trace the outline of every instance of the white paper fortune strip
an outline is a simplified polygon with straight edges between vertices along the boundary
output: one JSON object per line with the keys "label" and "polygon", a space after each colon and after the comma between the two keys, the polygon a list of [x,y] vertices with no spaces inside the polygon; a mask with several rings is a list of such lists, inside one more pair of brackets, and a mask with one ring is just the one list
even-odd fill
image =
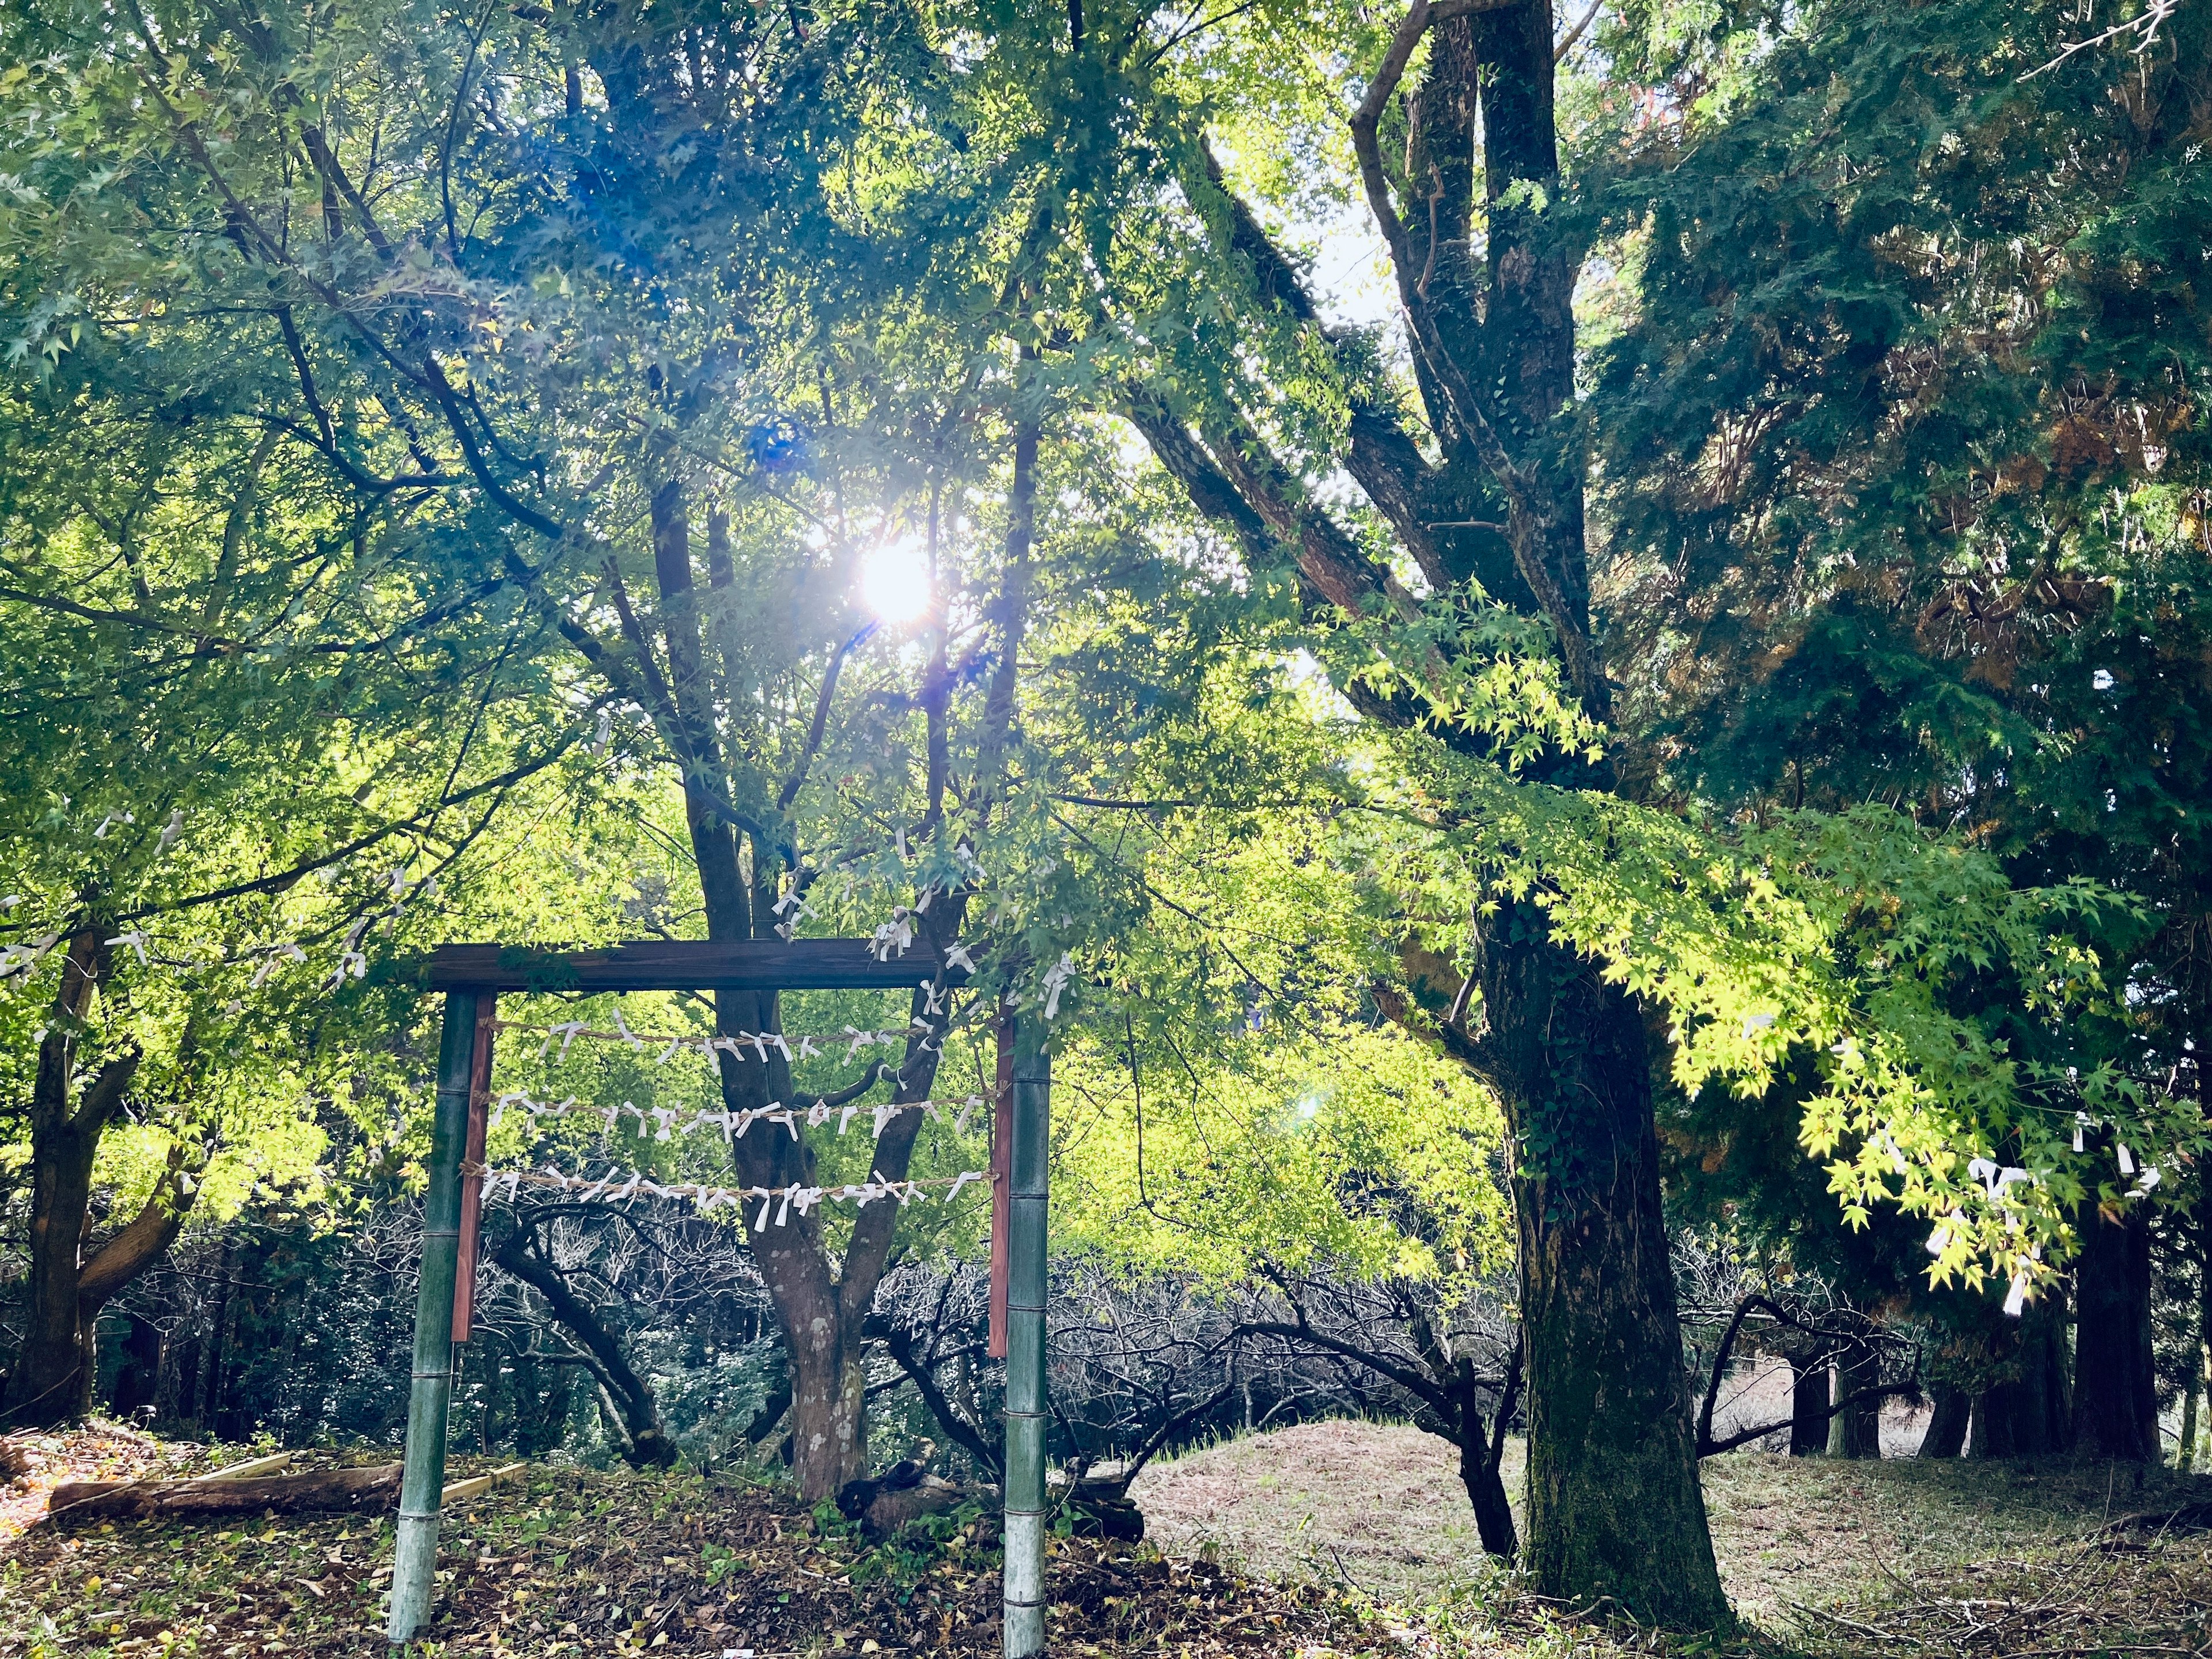
{"label": "white paper fortune strip", "polygon": [[969,1183],[988,1181],[985,1171],[965,1171],[953,1176],[891,1182],[873,1170],[869,1182],[826,1188],[795,1182],[785,1187],[720,1188],[695,1182],[661,1183],[647,1178],[612,1166],[599,1178],[568,1175],[550,1165],[544,1170],[493,1170],[472,1164],[464,1165],[465,1171],[483,1177],[487,1191],[503,1190],[510,1200],[521,1186],[544,1188],[575,1194],[584,1201],[626,1202],[641,1195],[690,1201],[702,1213],[758,1199],[763,1206],[753,1223],[754,1231],[765,1231],[772,1207],[777,1206],[774,1224],[783,1225],[794,1207],[802,1217],[822,1202],[851,1201],[863,1206],[878,1199],[893,1198],[902,1206],[933,1188],[946,1188],[941,1201],[949,1206]]}
{"label": "white paper fortune strip", "polygon": [[719,1054],[725,1052],[742,1060],[751,1049],[754,1057],[764,1060],[769,1048],[776,1050],[787,1060],[822,1057],[824,1045],[846,1044],[848,1060],[868,1046],[902,1047],[909,1033],[904,1030],[859,1030],[848,1024],[841,1036],[800,1036],[794,1038],[780,1032],[738,1032],[728,1036],[638,1032],[629,1030],[617,1010],[615,1030],[596,1029],[580,1020],[550,1024],[495,1020],[493,1030],[543,1035],[539,1057],[550,1052],[558,1037],[561,1058],[564,1060],[576,1040],[620,1044],[638,1048],[659,1046],[656,1063],[665,1063],[679,1052],[696,1049],[719,1066]]}
{"label": "white paper fortune strip", "polygon": [[987,1103],[982,1097],[972,1096],[958,1102],[930,1100],[862,1106],[855,1103],[835,1109],[818,1101],[805,1108],[775,1103],[764,1109],[693,1110],[665,1107],[641,1109],[627,1099],[610,1107],[580,1103],[573,1095],[559,1102],[538,1100],[524,1091],[513,1091],[495,1097],[488,1118],[488,1127],[496,1127],[509,1109],[521,1110],[535,1120],[574,1115],[599,1117],[610,1132],[625,1115],[635,1121],[642,1134],[648,1120],[654,1125],[651,1138],[660,1143],[710,1128],[719,1130],[726,1142],[743,1138],[755,1122],[771,1122],[787,1129],[795,1140],[799,1121],[817,1128],[836,1117],[838,1134],[842,1135],[854,1115],[865,1110],[872,1115],[873,1137],[879,1139],[891,1120],[902,1112],[922,1112],[942,1122],[944,1113],[958,1104],[955,1133],[963,1133],[971,1111]]}

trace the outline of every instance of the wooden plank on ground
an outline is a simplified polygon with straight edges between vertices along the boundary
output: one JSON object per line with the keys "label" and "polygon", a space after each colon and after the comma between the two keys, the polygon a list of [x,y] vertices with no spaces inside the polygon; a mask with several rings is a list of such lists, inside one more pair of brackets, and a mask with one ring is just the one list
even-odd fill
{"label": "wooden plank on ground", "polygon": [[527,1469],[527,1462],[517,1462],[496,1468],[485,1474],[447,1485],[442,1490],[440,1506],[444,1507],[471,1499]]}
{"label": "wooden plank on ground", "polygon": [[293,1452],[284,1451],[233,1465],[198,1478],[203,1480],[214,1481],[244,1479],[276,1474],[288,1468],[293,1460]]}

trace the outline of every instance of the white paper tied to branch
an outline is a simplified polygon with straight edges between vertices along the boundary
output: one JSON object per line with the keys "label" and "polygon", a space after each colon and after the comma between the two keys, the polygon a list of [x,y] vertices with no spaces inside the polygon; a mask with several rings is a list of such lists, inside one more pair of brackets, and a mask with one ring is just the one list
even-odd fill
{"label": "white paper tied to branch", "polygon": [[775,914],[783,919],[773,930],[787,942],[793,939],[798,927],[801,922],[817,915],[805,900],[801,890],[795,886],[781,896],[772,908]]}
{"label": "white paper tied to branch", "polygon": [[589,752],[595,757],[604,754],[611,739],[611,712],[610,707],[603,706],[598,711],[596,730],[588,745]]}
{"label": "white paper tied to branch", "polygon": [[2136,1165],[2130,1150],[2124,1143],[2116,1143],[2119,1172],[2123,1177],[2132,1177],[2136,1172]]}
{"label": "white paper tied to branch", "polygon": [[143,928],[131,930],[105,941],[107,945],[125,945],[136,954],[142,967],[149,965],[147,946],[149,942],[148,935]]}
{"label": "white paper tied to branch", "polygon": [[2007,1316],[2016,1318],[2021,1316],[2031,1285],[2029,1275],[2024,1272],[2015,1273],[2011,1281],[2008,1293],[2003,1306],[2003,1312]]}
{"label": "white paper tied to branch", "polygon": [[1882,1131],[1877,1138],[1877,1144],[1889,1157],[1894,1173],[1903,1176],[1910,1174],[1910,1165],[1900,1146],[1889,1132]]}
{"label": "white paper tied to branch", "polygon": [[1061,995],[1075,972],[1072,953],[1064,952],[1059,962],[1046,970],[1042,977],[1042,987],[1045,992],[1044,1017],[1048,1023],[1056,1019]]}
{"label": "white paper tied to branch", "polygon": [[50,933],[27,943],[11,945],[0,953],[0,979],[18,972],[27,977],[30,971],[59,940],[59,933]]}
{"label": "white paper tied to branch", "polygon": [[174,808],[167,822],[158,834],[156,849],[157,854],[166,853],[180,837],[183,830],[184,815],[182,807]]}
{"label": "white paper tied to branch", "polygon": [[260,989],[282,960],[289,960],[296,963],[303,963],[307,960],[305,952],[296,943],[286,943],[260,947],[259,953],[264,957],[251,979],[251,988]]}
{"label": "white paper tied to branch", "polygon": [[902,906],[894,908],[890,921],[876,927],[868,947],[877,961],[888,961],[894,953],[902,956],[913,945],[915,932],[910,917],[913,913]]}
{"label": "white paper tied to branch", "polygon": [[1992,1160],[1977,1158],[1968,1163],[1969,1177],[1982,1182],[1988,1195],[1993,1202],[2002,1201],[2005,1190],[2014,1184],[2032,1182],[2033,1178],[2027,1170],[2015,1167],[2001,1167]]}
{"label": "white paper tied to branch", "polygon": [[2077,1110],[2075,1115],[2075,1123],[2073,1138],[2072,1149],[2076,1154],[2085,1152],[2085,1132],[2090,1127],[2094,1127],[2094,1121],[2087,1113]]}
{"label": "white paper tied to branch", "polygon": [[957,942],[946,946],[943,956],[947,967],[957,968],[971,974],[977,972],[976,965],[966,947]]}

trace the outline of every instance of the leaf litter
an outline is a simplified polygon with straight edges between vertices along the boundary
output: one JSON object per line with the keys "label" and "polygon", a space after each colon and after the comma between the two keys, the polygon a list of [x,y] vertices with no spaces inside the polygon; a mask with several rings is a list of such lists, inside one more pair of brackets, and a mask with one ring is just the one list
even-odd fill
{"label": "leaf litter", "polygon": [[[884,1545],[869,1546],[828,1506],[811,1512],[782,1489],[737,1479],[548,1468],[447,1511],[436,1605],[418,1650],[426,1655],[705,1654],[725,1659],[799,1659],[799,1656],[997,1653],[1000,1642],[997,1516],[977,1504],[935,1517]],[[259,1657],[380,1652],[393,1547],[391,1516],[274,1516],[228,1526],[157,1520],[37,1527],[0,1549],[0,1659],[58,1655]],[[1312,1584],[1266,1583],[1209,1560],[1176,1561],[1146,1546],[1059,1536],[1049,1540],[1049,1645],[1054,1653],[1206,1659],[1390,1652],[1399,1645],[1363,1601]],[[449,1480],[476,1473],[471,1459],[453,1459]]]}

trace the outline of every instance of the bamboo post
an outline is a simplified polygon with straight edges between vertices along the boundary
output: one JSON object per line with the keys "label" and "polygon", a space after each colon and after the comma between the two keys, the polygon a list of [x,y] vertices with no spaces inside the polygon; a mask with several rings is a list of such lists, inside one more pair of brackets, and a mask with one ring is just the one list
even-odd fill
{"label": "bamboo post", "polygon": [[428,1619],[434,1592],[453,1357],[453,1332],[460,1206],[460,1171],[478,1044],[490,1036],[477,1019],[481,994],[471,988],[447,992],[443,1018],[424,1222],[410,1402],[387,1637],[394,1644],[408,1642]]}
{"label": "bamboo post", "polygon": [[482,1202],[482,1169],[485,1149],[496,1001],[496,994],[486,992],[478,998],[468,1109],[461,1169],[452,1340],[457,1344],[470,1341],[472,1334],[473,1301],[477,1270]]}
{"label": "bamboo post", "polygon": [[1007,1279],[1013,1101],[1013,1066],[1018,1022],[1012,1013],[1002,1013],[996,1023],[996,1072],[990,1139],[989,1178],[992,1209],[989,1237],[988,1358],[1003,1360],[1007,1357]]}
{"label": "bamboo post", "polygon": [[1007,1345],[1004,1504],[1003,1644],[1006,1659],[1023,1659],[1045,1651],[1044,1536],[1046,1516],[1044,1472],[1047,1414],[1045,1365],[1048,1205],[1049,1061],[1034,1024],[1024,1026],[1013,1063],[1006,1258]]}

